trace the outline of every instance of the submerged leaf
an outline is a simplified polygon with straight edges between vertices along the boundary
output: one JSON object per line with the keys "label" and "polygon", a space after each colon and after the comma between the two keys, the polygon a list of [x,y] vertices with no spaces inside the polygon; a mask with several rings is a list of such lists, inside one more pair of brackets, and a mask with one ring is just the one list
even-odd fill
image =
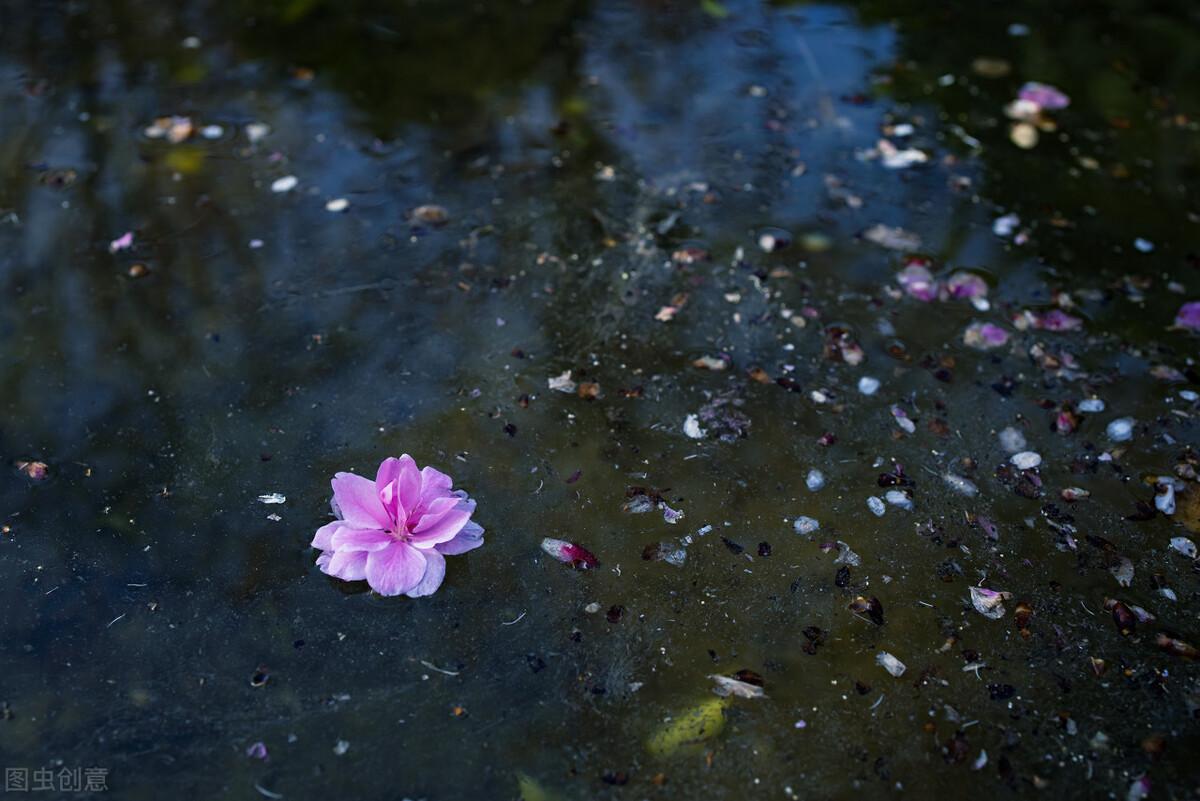
{"label": "submerged leaf", "polygon": [[651,755],[658,757],[670,757],[682,752],[693,752],[700,749],[704,742],[717,736],[723,730],[725,722],[724,709],[730,702],[729,697],[711,697],[668,721],[651,735],[647,741],[646,748]]}

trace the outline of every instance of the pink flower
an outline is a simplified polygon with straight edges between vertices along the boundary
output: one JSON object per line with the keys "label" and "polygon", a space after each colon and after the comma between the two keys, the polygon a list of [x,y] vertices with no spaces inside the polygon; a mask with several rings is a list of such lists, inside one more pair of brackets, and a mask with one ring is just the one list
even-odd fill
{"label": "pink flower", "polygon": [[470,520],[476,504],[462,490],[452,490],[452,478],[431,467],[419,469],[408,454],[382,461],[374,481],[342,471],[332,479],[332,510],[339,519],[318,529],[311,544],[322,551],[316,562],[324,573],[348,581],[366,580],[372,589],[383,596],[407,595],[411,597],[429,596],[439,588],[445,575],[445,556],[462,554],[483,544],[483,528]]}

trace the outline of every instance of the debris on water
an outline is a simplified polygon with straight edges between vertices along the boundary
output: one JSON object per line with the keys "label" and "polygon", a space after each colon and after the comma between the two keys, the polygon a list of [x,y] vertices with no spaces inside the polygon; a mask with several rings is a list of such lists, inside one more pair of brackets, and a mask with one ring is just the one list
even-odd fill
{"label": "debris on water", "polygon": [[1151,780],[1144,774],[1135,779],[1128,788],[1126,795],[1126,801],[1142,801],[1149,797],[1152,786]]}
{"label": "debris on water", "polygon": [[1182,657],[1193,661],[1200,660],[1200,651],[1194,646],[1189,643],[1161,632],[1156,635],[1155,643],[1158,648],[1169,654]]}
{"label": "debris on water", "polygon": [[864,395],[869,396],[874,395],[880,387],[881,383],[878,379],[870,376],[863,376],[859,379],[857,387],[859,392]]}
{"label": "debris on water", "polygon": [[714,371],[723,371],[727,369],[731,362],[727,357],[714,357],[705,355],[695,359],[692,363],[694,367]]}
{"label": "debris on water", "polygon": [[274,180],[269,189],[274,193],[285,193],[294,189],[299,184],[299,179],[293,175],[286,175]]}
{"label": "debris on water", "polygon": [[791,234],[782,229],[776,228],[770,228],[762,230],[759,235],[757,240],[759,248],[766,253],[773,253],[787,248],[791,244],[792,240]]}
{"label": "debris on water", "polygon": [[257,496],[257,501],[264,504],[282,504],[286,502],[286,496],[277,492],[264,494]]}
{"label": "debris on water", "polygon": [[814,468],[809,470],[805,482],[806,486],[809,490],[814,492],[818,491],[824,487],[826,482],[824,474],[819,470]]}
{"label": "debris on water", "polygon": [[1190,330],[1200,330],[1200,301],[1192,301],[1183,304],[1177,312],[1174,322],[1174,327]]}
{"label": "debris on water", "polygon": [[244,129],[247,138],[251,144],[256,144],[267,136],[271,130],[270,126],[265,123],[259,122],[256,122],[245,125]]}
{"label": "debris on water", "polygon": [[1031,81],[1024,84],[1018,92],[1018,99],[1036,106],[1037,110],[1058,110],[1068,107],[1070,103],[1070,97],[1052,85]]}
{"label": "debris on water", "polygon": [[267,747],[261,740],[248,746],[245,752],[247,757],[264,761],[269,760],[269,755]]}
{"label": "debris on water", "polygon": [[49,476],[49,466],[44,462],[36,460],[18,460],[14,464],[17,470],[31,480],[36,481],[43,481]]}
{"label": "debris on water", "polygon": [[793,526],[795,533],[802,535],[810,535],[820,528],[819,520],[806,516],[800,516],[795,519]]}
{"label": "debris on water", "polygon": [[587,569],[595,568],[599,564],[598,560],[592,553],[582,546],[567,541],[551,538],[544,538],[541,543],[541,549],[557,560],[565,564],[569,564],[576,568]]}
{"label": "debris on water", "polygon": [[872,226],[864,231],[861,236],[868,241],[888,249],[912,252],[920,249],[921,241],[919,236],[902,228],[888,226],[881,223]]}
{"label": "debris on water", "polygon": [[350,747],[349,741],[342,739],[337,740],[333,749],[333,753],[338,756],[346,755]]}
{"label": "debris on water", "polygon": [[761,677],[758,684],[753,683],[736,678],[732,678],[718,674],[711,674],[707,677],[717,685],[713,688],[714,694],[721,697],[734,696],[749,699],[762,699],[767,697],[761,683]]}
{"label": "debris on water", "polygon": [[1107,406],[1101,398],[1088,398],[1080,401],[1076,406],[1078,411],[1086,413],[1096,413],[1103,412]]}
{"label": "debris on water", "polygon": [[963,336],[963,342],[966,346],[981,350],[985,350],[1004,346],[1009,340],[1009,333],[1001,327],[992,323],[980,322],[972,322],[965,330]]}
{"label": "debris on water", "polygon": [[1132,561],[1126,557],[1121,557],[1118,562],[1110,568],[1110,572],[1121,587],[1131,587],[1135,571]]}
{"label": "debris on water", "polygon": [[690,414],[685,417],[683,425],[683,431],[686,436],[693,439],[702,439],[705,435],[705,430],[700,427],[698,415],[694,414]]}
{"label": "debris on water", "polygon": [[834,560],[834,564],[843,564],[853,567],[860,566],[862,562],[861,558],[846,542],[838,540],[835,545],[838,551],[838,555]]}
{"label": "debris on water", "polygon": [[999,237],[1008,238],[1014,233],[1020,224],[1020,217],[1014,213],[1008,213],[994,220],[992,229],[994,234]]}
{"label": "debris on water", "polygon": [[[701,436],[712,435],[722,442],[731,443],[748,436],[751,425],[751,418],[740,409],[746,403],[734,390],[715,395],[696,412],[697,428],[701,423],[705,426],[700,430]],[[685,433],[692,438],[698,438],[687,431],[687,422],[685,418]]]}
{"label": "debris on water", "polygon": [[904,491],[894,489],[885,492],[885,500],[890,504],[905,510],[910,511],[915,507],[910,496]]}
{"label": "debris on water", "polygon": [[332,213],[340,213],[346,211],[349,207],[349,199],[339,197],[330,200],[326,202],[325,207],[326,210]]}
{"label": "debris on water", "polygon": [[880,651],[876,656],[876,663],[887,671],[891,675],[898,678],[904,674],[907,668],[905,664],[892,654],[886,651]]}
{"label": "debris on water", "polygon": [[979,613],[990,619],[996,620],[1001,618],[1006,612],[1003,601],[1013,598],[1010,592],[999,592],[976,586],[971,586],[969,590],[972,604]]}
{"label": "debris on water", "polygon": [[867,499],[867,505],[870,511],[877,517],[881,517],[885,514],[886,508],[884,502],[876,496],[869,496]]}
{"label": "debris on water", "polygon": [[576,392],[576,383],[571,379],[572,374],[572,370],[565,370],[562,374],[548,379],[547,384],[550,390],[563,392],[568,394]]}
{"label": "debris on water", "polygon": [[661,758],[669,757],[680,752],[691,752],[701,750],[705,742],[719,735],[724,728],[725,720],[724,709],[730,703],[729,696],[721,697],[711,697],[678,715],[669,719],[648,738],[646,745],[647,751],[653,756]]}
{"label": "debris on water", "polygon": [[1022,470],[1027,470],[1036,468],[1042,464],[1042,457],[1038,453],[1031,451],[1021,451],[1011,456],[1010,460],[1013,465]]}
{"label": "debris on water", "polygon": [[659,542],[646,546],[642,554],[643,559],[647,561],[664,561],[674,566],[681,567],[686,563],[687,553],[686,547],[668,542]]}
{"label": "debris on water", "polygon": [[880,600],[873,596],[869,598],[860,595],[853,599],[847,608],[854,614],[868,620],[878,626],[882,626],[885,622],[884,609]]}
{"label": "debris on water", "polygon": [[1084,321],[1057,308],[1042,312],[1026,310],[1014,317],[1013,322],[1018,329],[1025,330],[1030,328],[1055,332],[1062,332],[1080,330]]}
{"label": "debris on water", "polygon": [[1027,444],[1026,439],[1021,431],[1011,426],[1000,431],[998,435],[1001,446],[1006,452],[1015,453],[1024,450]]}
{"label": "debris on water", "polygon": [[[1170,476],[1159,476],[1155,484],[1155,507],[1166,516],[1174,515],[1176,510],[1176,480]],[[1182,481],[1179,488],[1183,487]]]}
{"label": "debris on water", "polygon": [[195,125],[189,117],[183,116],[164,116],[155,119],[152,123],[143,130],[143,135],[150,139],[165,139],[172,144],[180,144],[192,136],[195,131]]}
{"label": "debris on water", "polygon": [[1073,502],[1086,499],[1091,495],[1090,491],[1077,487],[1068,487],[1061,490],[1060,495],[1063,499],[1069,502]]}
{"label": "debris on water", "polygon": [[911,259],[903,269],[896,276],[897,282],[908,295],[918,300],[926,302],[935,300],[939,293],[939,283],[935,281],[926,261],[922,259]]}
{"label": "debris on water", "polygon": [[1154,243],[1144,238],[1139,237],[1134,239],[1134,247],[1138,252],[1145,253],[1151,253],[1155,248]]}
{"label": "debris on water", "polygon": [[892,405],[890,408],[891,413],[897,425],[908,434],[915,434],[915,424],[903,408],[897,405]]}
{"label": "debris on water", "polygon": [[109,253],[114,253],[131,248],[134,240],[134,235],[132,231],[128,231],[110,242],[108,246]]}
{"label": "debris on water", "polygon": [[875,153],[879,158],[882,165],[886,168],[895,170],[908,168],[916,164],[922,164],[928,162],[928,154],[916,148],[899,148],[887,139],[881,139],[876,143]]}
{"label": "debris on water", "polygon": [[427,204],[413,208],[410,214],[412,220],[419,224],[435,226],[441,226],[446,224],[450,220],[450,215],[448,211],[445,207],[434,204]]}
{"label": "debris on water", "polygon": [[1124,442],[1132,439],[1135,420],[1131,417],[1123,417],[1112,421],[1106,426],[1106,434],[1109,439],[1114,442]]}
{"label": "debris on water", "polygon": [[942,476],[945,483],[953,490],[968,497],[973,497],[978,494],[978,486],[968,479],[951,473],[947,473]]}
{"label": "debris on water", "polygon": [[1027,150],[1035,147],[1040,139],[1037,127],[1027,122],[1018,122],[1011,127],[1010,134],[1010,141],[1019,148]]}
{"label": "debris on water", "polygon": [[1198,551],[1196,543],[1188,537],[1178,536],[1170,539],[1170,549],[1192,560],[1197,560]]}

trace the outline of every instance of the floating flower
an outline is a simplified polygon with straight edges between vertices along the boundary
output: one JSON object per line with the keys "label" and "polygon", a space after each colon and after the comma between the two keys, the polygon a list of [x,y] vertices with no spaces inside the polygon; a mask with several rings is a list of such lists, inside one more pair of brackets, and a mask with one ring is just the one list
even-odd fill
{"label": "floating flower", "polygon": [[373,590],[384,596],[407,595],[411,597],[427,596],[437,590],[445,577],[445,556],[462,554],[483,544],[483,528],[470,520],[476,504],[461,490],[452,490],[452,478],[431,467],[420,469],[408,454],[382,461],[374,481],[342,471],[332,479],[332,509],[339,519],[318,529],[311,545],[322,551],[316,562],[324,573],[348,581],[366,580]]}

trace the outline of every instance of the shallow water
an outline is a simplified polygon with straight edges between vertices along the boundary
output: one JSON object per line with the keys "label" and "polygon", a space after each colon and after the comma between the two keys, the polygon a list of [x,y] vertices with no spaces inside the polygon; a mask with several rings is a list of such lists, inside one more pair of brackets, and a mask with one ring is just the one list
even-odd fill
{"label": "shallow water", "polygon": [[[1158,632],[1200,645],[1200,571],[1167,544],[1196,526],[1194,476],[1183,469],[1178,513],[1153,515],[1154,480],[1196,460],[1196,333],[1170,328],[1181,303],[1200,298],[1200,209],[1197,205],[1200,21],[1191,3],[1011,3],[959,11],[923,4],[526,3],[503,11],[471,3],[135,3],[0,4],[0,262],[3,387],[0,565],[0,749],[6,769],[100,767],[116,798],[598,798],[1125,797],[1144,774],[1156,799],[1197,795],[1197,663],[1154,647]],[[382,458],[404,452],[448,472],[475,497],[488,544],[449,563],[445,585],[429,599],[386,599],[320,574],[308,541],[329,516],[329,476],[341,469],[371,475]],[[708,676],[760,673],[767,698],[729,700],[720,733],[668,754],[647,746],[664,724],[714,701]],[[894,280],[909,250],[930,260],[935,276],[965,267],[988,278],[990,308],[907,297]],[[1071,97],[1028,151],[1012,144],[1004,108],[1027,80],[1053,84]],[[1035,476],[996,476],[1008,459],[997,432],[1012,425],[1044,459]],[[600,558],[597,570],[574,570],[540,551],[543,536],[580,542]],[[1083,320],[1078,331],[1018,330],[1013,317],[1058,306]],[[622,511],[632,487],[656,488],[683,520]],[[899,462],[915,508],[867,509]],[[871,151],[880,138],[927,153],[928,163],[888,170]],[[1107,404],[1067,435],[1053,430],[1060,407],[1096,395]],[[1003,325],[1010,343],[985,353],[962,344],[972,320]],[[187,114],[198,130],[179,144],[145,133],[158,116]],[[1123,636],[1103,607],[1113,597],[1157,617]],[[968,586],[1013,592],[999,621],[972,609]],[[917,246],[888,250],[862,235],[879,222],[920,236]],[[836,359],[829,328],[845,328],[866,356],[860,365]],[[573,381],[599,383],[599,398],[549,390],[548,380],[569,370]],[[704,439],[685,436],[684,421],[717,398],[724,423],[703,419]],[[846,609],[858,594],[881,600],[883,626]],[[683,566],[642,557],[690,536]],[[1109,442],[1108,422],[1136,418],[1131,442]],[[766,254],[758,235],[779,227],[791,246]],[[970,478],[980,491],[967,498],[942,481],[946,473]],[[908,665],[899,679],[874,663],[884,649]],[[414,208],[442,205],[447,223],[421,222]],[[862,557],[839,576],[837,540]],[[1135,569],[1127,589],[1109,571],[1124,557]],[[1016,235],[997,236],[994,219],[1017,213]],[[821,521],[814,535],[793,533],[799,514]],[[43,481],[16,467],[33,459],[49,465]],[[895,423],[893,403],[916,421],[909,435]],[[1014,620],[1019,602],[1033,608],[1024,633]],[[1059,498],[1066,486],[1092,492],[1080,503]],[[863,375],[881,381],[872,397],[856,390]],[[705,355],[729,363],[717,371],[692,366]],[[810,469],[824,472],[824,489],[804,487]],[[270,126],[252,143],[246,125]]]}

